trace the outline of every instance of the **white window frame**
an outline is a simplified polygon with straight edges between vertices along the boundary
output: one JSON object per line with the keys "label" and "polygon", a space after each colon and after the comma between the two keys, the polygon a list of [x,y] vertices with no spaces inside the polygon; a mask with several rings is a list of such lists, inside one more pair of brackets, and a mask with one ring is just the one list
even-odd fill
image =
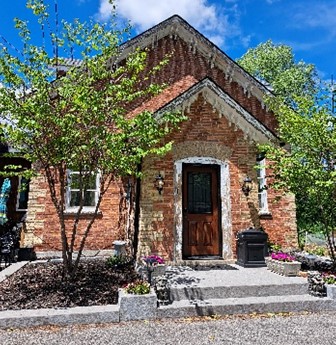
{"label": "white window frame", "polygon": [[28,192],[27,199],[27,208],[24,209],[20,208],[19,209],[20,203],[20,197],[21,193],[22,193],[27,191],[20,191],[21,189],[23,176],[19,176],[18,181],[17,199],[16,202],[16,211],[27,211],[28,207],[29,195],[29,179],[26,179],[27,183]]}
{"label": "white window frame", "polygon": [[258,192],[258,198],[259,210],[259,214],[263,215],[264,214],[269,214],[268,201],[268,196],[266,178],[266,158],[264,157],[258,157],[257,160],[257,170]]}
{"label": "white window frame", "polygon": [[[79,207],[80,206],[70,206],[71,200],[71,192],[74,191],[79,191],[79,189],[73,188],[71,188],[71,184],[70,183],[71,179],[71,175],[80,174],[80,172],[78,171],[67,170],[67,175],[68,183],[66,189],[66,212],[70,213],[74,213],[78,211]],[[82,213],[93,213],[95,210],[98,202],[100,190],[100,174],[96,172],[96,178],[95,189],[88,189],[85,191],[90,192],[94,192],[95,194],[95,205],[93,206],[83,206],[82,211]],[[83,193],[85,192],[84,190]]]}

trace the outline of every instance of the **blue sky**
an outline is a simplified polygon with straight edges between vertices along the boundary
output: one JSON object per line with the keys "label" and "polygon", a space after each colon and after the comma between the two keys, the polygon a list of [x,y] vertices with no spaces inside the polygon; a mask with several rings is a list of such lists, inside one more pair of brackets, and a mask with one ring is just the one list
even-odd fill
{"label": "blue sky", "polygon": [[[336,0],[192,0],[116,0],[115,2],[120,18],[131,20],[134,26],[134,34],[139,33],[174,14],[179,14],[204,35],[215,43],[233,59],[242,56],[247,49],[271,38],[275,43],[282,43],[290,45],[293,49],[296,59],[315,64],[323,79],[330,79],[332,74],[336,79]],[[110,7],[107,0],[58,0],[58,7],[59,17],[68,20],[75,18],[85,20],[90,17],[103,21],[107,19],[110,12]],[[30,18],[28,13],[25,9],[25,0],[1,0],[0,34],[16,46],[20,46],[13,25],[13,17]],[[55,0],[45,0],[53,6]]]}

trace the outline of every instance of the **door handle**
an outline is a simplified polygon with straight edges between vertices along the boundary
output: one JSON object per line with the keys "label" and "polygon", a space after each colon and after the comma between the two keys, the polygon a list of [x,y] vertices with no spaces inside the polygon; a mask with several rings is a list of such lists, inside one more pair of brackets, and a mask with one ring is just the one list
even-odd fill
{"label": "door handle", "polygon": [[188,213],[188,209],[186,208],[184,208],[183,211],[183,217],[186,218]]}

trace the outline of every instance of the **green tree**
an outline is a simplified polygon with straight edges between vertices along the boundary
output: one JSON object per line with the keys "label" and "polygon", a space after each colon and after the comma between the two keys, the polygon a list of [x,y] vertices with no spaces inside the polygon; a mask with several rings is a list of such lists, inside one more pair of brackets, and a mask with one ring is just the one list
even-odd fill
{"label": "green tree", "polygon": [[325,236],[331,258],[336,264],[336,244],[335,240],[336,220],[336,133],[336,119],[328,107],[301,96],[295,99],[299,112],[278,102],[273,102],[272,106],[279,119],[279,133],[282,141],[290,144],[290,149],[266,145],[259,148],[267,154],[270,161],[270,166],[273,171],[275,180],[272,186],[287,191],[293,192],[297,197],[299,226],[320,228]]}
{"label": "green tree", "polygon": [[284,45],[276,45],[270,40],[251,49],[238,60],[239,64],[258,79],[272,87],[274,91],[274,96],[266,97],[265,101],[277,117],[278,121],[278,133],[281,141],[287,144],[287,149],[268,145],[261,146],[260,150],[266,153],[272,169],[274,181],[272,187],[296,194],[298,227],[298,231],[313,229],[320,229],[325,236],[331,258],[336,262],[335,230],[336,226],[336,173],[335,168],[336,150],[335,119],[330,108],[323,98],[324,93],[318,81],[315,66],[301,61],[296,63],[291,47]]}
{"label": "green tree", "polygon": [[[32,45],[31,34],[27,22],[16,18],[15,25],[22,39],[23,47],[22,52],[12,51],[6,46],[1,46],[0,57],[0,111],[2,122],[1,131],[9,143],[20,150],[20,154],[45,174],[48,182],[50,195],[58,216],[64,268],[64,277],[74,280],[86,239],[96,219],[100,204],[112,181],[117,178],[137,173],[137,166],[143,157],[149,154],[160,154],[169,150],[169,144],[163,145],[162,140],[164,136],[177,126],[184,118],[175,112],[165,113],[159,120],[154,118],[152,113],[144,111],[136,116],[129,116],[129,110],[137,100],[157,94],[162,90],[162,86],[150,83],[148,79],[168,61],[163,61],[145,75],[146,51],[137,51],[121,60],[120,44],[123,36],[128,33],[129,28],[118,30],[114,24],[114,15],[110,24],[75,21],[71,23],[63,21],[48,33],[44,33],[45,28],[51,27],[48,8],[42,0],[28,0],[27,5],[36,16],[45,37],[50,37],[54,54],[49,54],[48,45]],[[72,195],[76,201],[76,215],[70,229],[66,227],[65,217],[66,207],[66,188],[70,186],[77,191]],[[83,234],[79,235],[79,220],[84,207],[89,204],[95,208]],[[97,175],[99,180],[99,192],[93,205],[89,189]],[[72,58],[74,52],[81,57],[80,62],[74,66]],[[72,257],[77,242],[79,242],[79,252],[77,258]],[[77,173],[69,178],[69,170]]]}
{"label": "green tree", "polygon": [[318,90],[316,67],[312,64],[308,64],[302,61],[296,62],[291,47],[281,44],[274,44],[270,39],[264,43],[259,44],[257,47],[249,49],[241,58],[237,60],[238,64],[244,68],[248,72],[267,85],[271,86],[275,95],[282,97],[287,103],[291,105],[295,104],[294,99],[295,96],[305,96],[309,95],[314,96]]}

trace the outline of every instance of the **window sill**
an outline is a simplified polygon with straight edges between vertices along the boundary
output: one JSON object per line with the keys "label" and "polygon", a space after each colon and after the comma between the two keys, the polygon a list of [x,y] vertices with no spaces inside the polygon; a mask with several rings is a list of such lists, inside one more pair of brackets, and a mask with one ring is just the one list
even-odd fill
{"label": "window sill", "polygon": [[[83,208],[79,216],[81,218],[89,217],[93,216],[95,212],[95,208]],[[64,216],[67,217],[74,217],[77,215],[78,209],[79,208],[69,208],[64,211]],[[97,216],[98,217],[102,216],[102,212],[99,210],[98,209]]]}
{"label": "window sill", "polygon": [[259,211],[259,213],[258,214],[261,219],[271,219],[272,217],[272,216],[271,212],[267,211]]}

